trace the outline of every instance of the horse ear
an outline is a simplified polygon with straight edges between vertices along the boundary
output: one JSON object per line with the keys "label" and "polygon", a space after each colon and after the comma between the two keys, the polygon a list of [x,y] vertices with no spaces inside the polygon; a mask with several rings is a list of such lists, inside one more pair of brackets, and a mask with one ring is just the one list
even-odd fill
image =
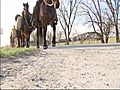
{"label": "horse ear", "polygon": [[28,1],[27,3],[28,8],[29,6]]}

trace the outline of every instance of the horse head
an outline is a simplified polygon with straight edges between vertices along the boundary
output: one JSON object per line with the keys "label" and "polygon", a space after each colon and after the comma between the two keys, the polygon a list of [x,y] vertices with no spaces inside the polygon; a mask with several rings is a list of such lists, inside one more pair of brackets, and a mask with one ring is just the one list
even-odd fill
{"label": "horse head", "polygon": [[22,19],[23,22],[21,23],[26,23],[27,27],[31,29],[32,29],[32,23],[31,25],[32,21],[32,15],[29,11],[29,6],[28,1],[27,3],[23,3],[23,10],[22,14],[23,20]]}
{"label": "horse head", "polygon": [[29,6],[28,1],[27,3],[23,3],[24,10],[28,10],[29,8]]}
{"label": "horse head", "polygon": [[23,3],[23,9],[24,15],[30,14],[29,13],[29,7],[28,3]]}

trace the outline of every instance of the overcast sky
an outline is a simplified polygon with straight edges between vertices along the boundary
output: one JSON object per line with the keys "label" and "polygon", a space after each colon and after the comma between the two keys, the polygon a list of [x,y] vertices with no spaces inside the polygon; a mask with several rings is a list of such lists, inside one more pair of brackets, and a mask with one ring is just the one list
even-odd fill
{"label": "overcast sky", "polygon": [[33,7],[35,4],[36,0],[1,0],[1,28],[2,32],[1,39],[1,44],[2,46],[5,45],[9,44],[10,38],[9,40],[11,30],[13,27],[14,24],[15,26],[15,19],[14,19],[16,14],[21,14],[21,13],[23,9],[23,3],[24,3],[28,2],[30,6],[29,9],[32,14]]}

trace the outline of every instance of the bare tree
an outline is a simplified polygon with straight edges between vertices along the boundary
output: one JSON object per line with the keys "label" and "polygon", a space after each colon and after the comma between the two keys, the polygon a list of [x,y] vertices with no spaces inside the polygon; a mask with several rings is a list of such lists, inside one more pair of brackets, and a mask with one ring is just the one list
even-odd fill
{"label": "bare tree", "polygon": [[120,0],[105,0],[110,11],[111,11],[112,15],[115,28],[116,34],[116,42],[119,42],[119,23],[118,25],[119,18],[120,12],[119,14],[120,8]]}
{"label": "bare tree", "polygon": [[104,24],[103,22],[103,27],[105,38],[105,42],[108,43],[109,36],[112,31],[114,24],[112,20],[112,15],[108,13],[110,12],[107,10],[105,10],[103,18]]}
{"label": "bare tree", "polygon": [[[84,10],[82,12],[83,12],[82,16],[84,15],[86,17],[86,20],[84,24],[89,24],[90,23],[92,25],[94,32],[97,32],[96,27],[95,27],[96,23],[95,23],[95,17],[94,17],[94,13],[93,12],[91,13],[91,10],[89,10],[90,8],[88,8],[88,6],[86,6],[86,4],[83,3],[83,6],[80,7]],[[84,6],[85,6],[85,7]],[[87,7],[87,8],[86,8]]]}
{"label": "bare tree", "polygon": [[69,45],[71,30],[72,32],[73,25],[75,21],[75,20],[77,17],[77,13],[79,9],[78,9],[81,2],[81,0],[68,0],[66,1],[67,0],[61,2],[61,7],[59,9],[59,16],[58,14],[59,18],[59,21],[61,26],[64,31],[67,44],[68,45]]}
{"label": "bare tree", "polygon": [[[89,0],[89,4],[85,2],[82,3],[82,8],[84,12],[84,16],[85,15],[89,17],[87,21],[86,19],[87,23],[91,23],[92,26],[94,30],[94,32],[99,33],[101,36],[101,42],[103,43],[107,42],[105,43],[108,43],[108,39],[109,37],[110,31],[113,25],[113,22],[111,17],[113,16],[109,15],[109,11],[106,10],[106,6],[104,2],[101,0]],[[99,28],[99,31],[97,31],[96,24]],[[104,6],[105,7],[102,6],[103,4]]]}

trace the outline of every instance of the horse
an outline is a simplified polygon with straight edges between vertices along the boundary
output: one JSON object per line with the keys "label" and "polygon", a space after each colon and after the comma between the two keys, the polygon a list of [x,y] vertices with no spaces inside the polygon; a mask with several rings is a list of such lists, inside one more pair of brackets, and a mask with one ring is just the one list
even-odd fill
{"label": "horse", "polygon": [[11,34],[12,38],[11,37],[12,40],[10,41],[14,41],[14,40],[16,36],[17,40],[18,46],[16,47],[24,47],[25,45],[25,36],[22,31],[21,29],[22,21],[22,16],[18,14],[15,16],[15,20],[16,24],[15,26],[12,30]]}
{"label": "horse", "polygon": [[24,33],[26,41],[26,46],[27,48],[30,47],[30,35],[33,31],[35,29],[32,24],[32,13],[31,15],[29,11],[29,7],[28,3],[23,3],[23,8],[24,6],[22,14],[22,24],[21,22],[22,26],[21,24],[22,32]]}
{"label": "horse", "polygon": [[[28,3],[23,3],[23,7],[22,16],[18,14],[15,16],[16,26],[16,35],[13,36],[16,36],[18,39],[18,47],[24,47],[26,43],[26,45],[27,49],[30,45],[29,42],[30,44],[30,35],[34,29],[32,26],[31,22],[32,14],[31,15],[29,11],[29,7]],[[11,37],[11,41],[11,42],[15,40],[12,40],[13,39],[15,39]]]}
{"label": "horse", "polygon": [[39,48],[39,35],[41,39],[43,36],[43,43],[42,41],[43,45],[43,48],[45,49],[49,48],[48,47],[46,40],[47,26],[50,25],[52,26],[53,30],[53,35],[52,46],[55,47],[56,45],[56,34],[55,36],[56,31],[57,19],[56,9],[58,9],[60,4],[59,1],[60,0],[39,0],[38,2],[37,0],[36,6],[35,4],[33,15],[34,21],[37,25],[36,24],[37,30],[37,48]]}
{"label": "horse", "polygon": [[15,46],[20,47],[24,47],[23,44],[23,42],[25,38],[23,34],[20,30],[15,29],[15,27],[14,27],[11,32],[10,37],[10,43],[11,47],[17,47]]}

